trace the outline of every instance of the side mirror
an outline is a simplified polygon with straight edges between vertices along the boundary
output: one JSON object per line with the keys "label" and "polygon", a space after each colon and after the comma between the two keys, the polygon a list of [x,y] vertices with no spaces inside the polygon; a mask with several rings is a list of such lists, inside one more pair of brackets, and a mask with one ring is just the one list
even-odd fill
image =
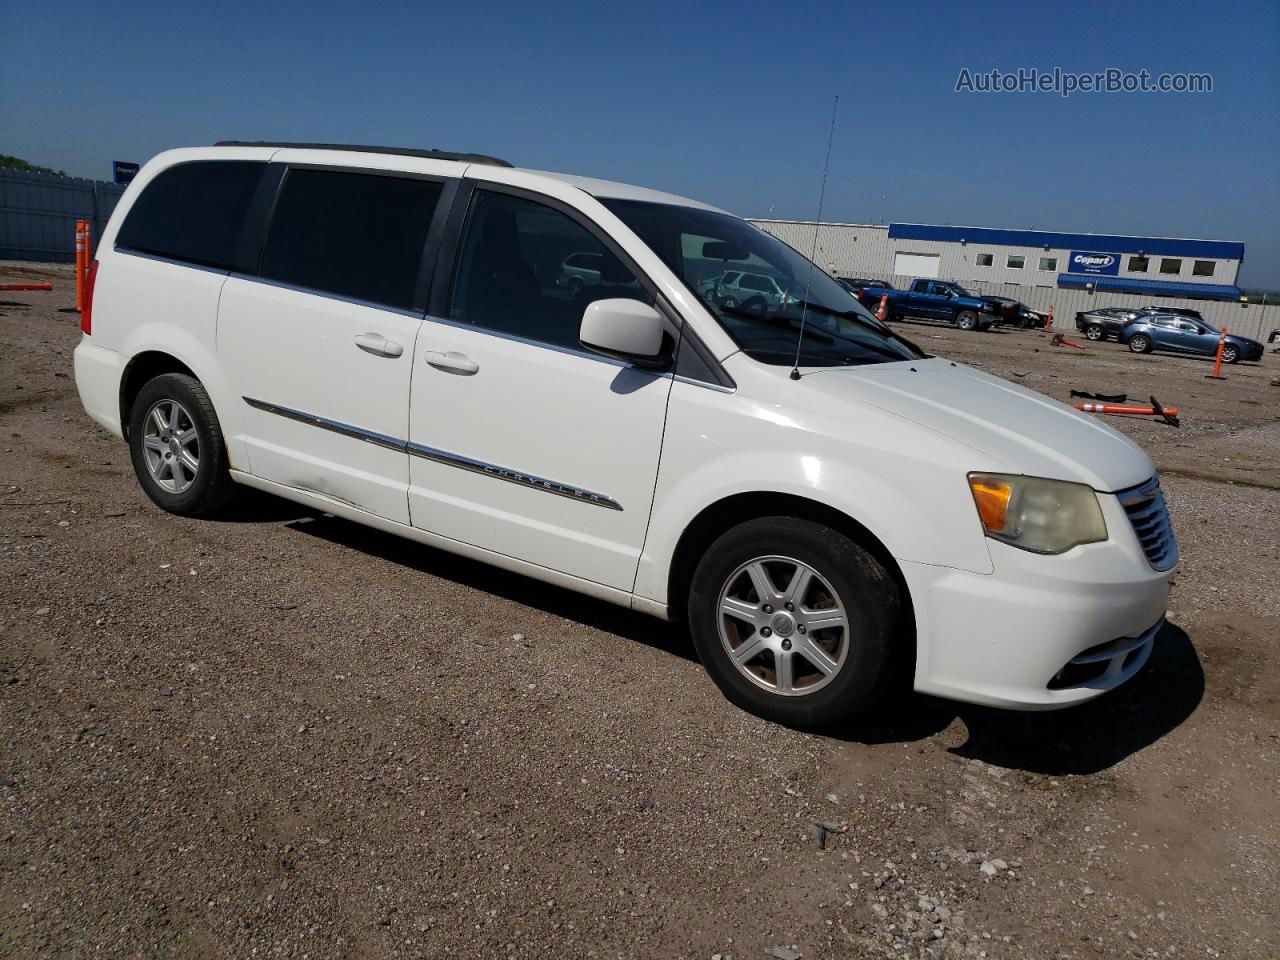
{"label": "side mirror", "polygon": [[651,369],[660,369],[668,366],[669,358],[664,352],[664,326],[661,314],[652,306],[630,298],[615,298],[594,301],[587,306],[580,325],[580,343],[593,351]]}

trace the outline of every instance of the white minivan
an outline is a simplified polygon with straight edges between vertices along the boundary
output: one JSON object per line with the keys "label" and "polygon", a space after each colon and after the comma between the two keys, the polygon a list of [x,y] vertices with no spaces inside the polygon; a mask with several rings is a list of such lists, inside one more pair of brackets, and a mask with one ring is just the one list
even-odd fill
{"label": "white minivan", "polygon": [[[485,156],[369,147],[235,142],[159,154],[128,187],[101,239],[75,357],[75,380],[89,416],[128,442],[139,483],[162,509],[191,516],[217,511],[240,484],[688,626],[702,663],[726,696],[744,708],[787,724],[821,725],[866,708],[899,676],[924,693],[1000,707],[1043,709],[1081,703],[1128,680],[1143,666],[1161,628],[1179,555],[1152,461],[1120,433],[1043,396],[923,351],[872,317],[821,267],[741,219],[701,203],[635,186],[520,169]],[[699,285],[732,269],[774,278],[786,297],[733,305],[698,296]],[[563,265],[579,254],[594,264],[589,283],[563,283]]]}

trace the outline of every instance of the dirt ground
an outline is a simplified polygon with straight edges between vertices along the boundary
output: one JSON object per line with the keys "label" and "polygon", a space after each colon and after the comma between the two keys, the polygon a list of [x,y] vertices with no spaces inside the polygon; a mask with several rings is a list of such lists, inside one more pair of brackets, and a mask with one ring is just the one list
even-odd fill
{"label": "dirt ground", "polygon": [[1206,361],[1131,354],[1114,343],[1073,351],[1028,331],[975,334],[911,325],[920,345],[1065,400],[1070,388],[1157,398],[1181,408],[1182,428],[1112,419],[1151,452],[1163,474],[1184,559],[1168,626],[1145,670],[1123,689],[1083,707],[1054,714],[1010,714],[902,694],[873,719],[819,736],[768,724],[736,710],[717,693],[676,628],[262,496],[217,522],[164,515],[138,489],[123,445],[87,420],[74,391],[70,354],[79,336],[67,268],[0,264],[0,277],[53,277],[57,292],[0,295],[0,957],[548,957],[1273,958],[1280,955],[1280,705],[1280,417],[1279,356],[1208,381]]}

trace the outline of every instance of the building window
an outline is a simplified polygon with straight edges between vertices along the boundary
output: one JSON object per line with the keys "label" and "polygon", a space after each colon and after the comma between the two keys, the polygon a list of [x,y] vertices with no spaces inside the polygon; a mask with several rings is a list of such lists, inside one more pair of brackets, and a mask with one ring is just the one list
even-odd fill
{"label": "building window", "polygon": [[1214,261],[1196,260],[1193,265],[1193,276],[1201,276],[1210,277],[1214,275],[1216,265]]}
{"label": "building window", "polygon": [[1179,275],[1182,268],[1182,260],[1174,258],[1162,258],[1160,264],[1160,274]]}
{"label": "building window", "polygon": [[1039,260],[1039,270],[1044,271],[1056,271],[1058,267],[1058,259],[1055,257],[1041,257]]}
{"label": "building window", "polygon": [[1144,256],[1132,256],[1129,258],[1128,269],[1131,272],[1137,272],[1144,273],[1148,271],[1149,265],[1149,258]]}
{"label": "building window", "polygon": [[1007,261],[1007,268],[1012,269],[1023,269],[1025,264],[1025,257],[1018,255],[1009,255]]}
{"label": "building window", "polygon": [[978,266],[989,267],[993,265],[993,254],[977,254],[976,259],[976,265]]}

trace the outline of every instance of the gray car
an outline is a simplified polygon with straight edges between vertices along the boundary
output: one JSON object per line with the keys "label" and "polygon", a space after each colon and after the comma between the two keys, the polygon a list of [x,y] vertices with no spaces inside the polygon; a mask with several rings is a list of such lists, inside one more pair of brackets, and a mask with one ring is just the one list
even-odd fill
{"label": "gray car", "polygon": [[1201,321],[1189,318],[1184,312],[1144,310],[1122,328],[1120,339],[1133,353],[1148,353],[1154,350],[1167,352],[1215,356],[1221,339],[1223,348],[1222,360],[1229,364],[1245,361],[1261,360],[1264,350],[1263,344],[1250,338],[1232,334],[1221,337],[1220,332]]}
{"label": "gray car", "polygon": [[594,252],[577,252],[566,257],[561,266],[559,274],[556,279],[556,285],[575,295],[585,287],[601,284],[602,255]]}
{"label": "gray car", "polygon": [[1099,341],[1111,338],[1119,339],[1124,325],[1138,316],[1138,311],[1126,308],[1100,308],[1091,311],[1076,313],[1075,326],[1090,340]]}
{"label": "gray car", "polygon": [[747,309],[762,307],[781,308],[794,299],[774,277],[764,274],[730,270],[716,277],[703,281],[698,288],[702,298],[728,308],[740,307]]}

